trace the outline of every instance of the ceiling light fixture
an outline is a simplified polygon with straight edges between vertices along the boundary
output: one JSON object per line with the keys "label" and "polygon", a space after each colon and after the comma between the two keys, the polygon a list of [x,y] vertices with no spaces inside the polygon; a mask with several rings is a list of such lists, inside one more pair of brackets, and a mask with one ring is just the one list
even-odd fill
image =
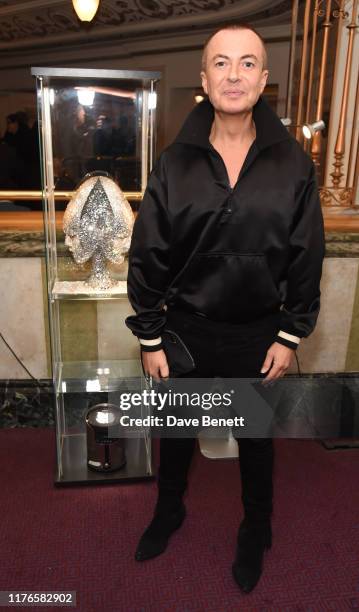
{"label": "ceiling light fixture", "polygon": [[98,9],[99,5],[99,0],[72,0],[73,7],[78,17],[82,21],[87,22],[91,22],[95,15]]}

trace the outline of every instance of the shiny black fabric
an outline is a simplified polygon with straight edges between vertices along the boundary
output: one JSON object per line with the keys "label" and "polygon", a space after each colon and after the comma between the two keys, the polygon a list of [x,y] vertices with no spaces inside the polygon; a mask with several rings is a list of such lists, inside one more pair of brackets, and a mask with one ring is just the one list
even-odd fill
{"label": "shiny black fabric", "polygon": [[279,329],[299,337],[309,336],[315,326],[320,306],[320,282],[324,252],[323,222],[314,165],[299,143],[290,135],[264,98],[260,97],[253,109],[253,117],[256,127],[256,138],[248,152],[235,187],[231,189],[223,160],[209,142],[209,135],[214,116],[213,106],[207,100],[199,104],[189,116],[175,142],[162,153],[152,173],[135,223],[129,255],[128,296],[136,314],[127,318],[125,322],[135,335],[145,339],[152,339],[159,336],[166,320],[165,306],[179,310],[202,313],[211,320],[235,323],[246,323],[281,310]]}

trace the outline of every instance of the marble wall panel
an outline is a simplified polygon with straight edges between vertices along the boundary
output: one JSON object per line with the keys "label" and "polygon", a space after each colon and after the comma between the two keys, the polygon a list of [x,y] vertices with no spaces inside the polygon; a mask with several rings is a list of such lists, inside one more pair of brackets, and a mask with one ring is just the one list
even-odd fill
{"label": "marble wall panel", "polygon": [[99,360],[134,359],[139,359],[139,344],[137,339],[125,325],[125,318],[133,312],[127,298],[119,300],[107,300],[97,303],[98,342],[98,352]]}
{"label": "marble wall panel", "polygon": [[[316,328],[309,338],[302,340],[298,352],[298,356],[302,372],[342,372],[346,370],[346,360],[351,330],[354,300],[356,292],[359,260],[355,258],[325,258],[321,287],[321,309]],[[295,362],[290,371],[296,372]]]}
{"label": "marble wall panel", "polygon": [[[50,374],[47,361],[47,355],[45,321],[44,311],[46,310],[44,303],[42,264],[42,258],[0,258],[0,283],[1,287],[0,308],[0,330],[7,341],[32,374],[38,378],[48,378]],[[0,379],[17,378],[24,379],[29,377],[0,339]]]}
{"label": "marble wall panel", "polygon": [[359,372],[359,270],[358,272],[356,290],[354,302],[353,309],[350,333],[347,353],[346,366],[346,370]]}
{"label": "marble wall panel", "polygon": [[[359,342],[359,259],[354,257],[337,258],[327,257],[324,264],[322,284],[322,307],[317,326],[313,334],[302,341],[298,353],[302,372],[335,372],[359,370],[359,351],[357,347]],[[42,258],[0,257],[0,277],[2,289],[0,303],[0,329],[7,340],[34,375],[41,378],[49,378],[46,297],[44,290],[44,271]],[[125,319],[132,311],[127,299],[113,301],[73,302],[64,305],[61,310],[61,323],[64,334],[63,343],[66,359],[131,359],[138,358],[138,342],[124,323]],[[0,340],[0,379],[22,379],[28,376]],[[296,372],[295,362],[290,371]]]}
{"label": "marble wall panel", "polygon": [[61,343],[62,359],[65,362],[78,361],[96,361],[98,357],[97,340],[97,314],[96,301],[66,300],[61,300],[59,304],[60,325],[61,333]]}

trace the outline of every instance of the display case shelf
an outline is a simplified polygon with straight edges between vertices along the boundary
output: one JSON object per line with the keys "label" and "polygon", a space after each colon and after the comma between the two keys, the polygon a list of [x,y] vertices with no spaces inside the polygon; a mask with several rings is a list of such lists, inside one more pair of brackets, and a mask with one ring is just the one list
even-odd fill
{"label": "display case shelf", "polygon": [[141,364],[140,360],[132,360],[119,360],[68,362],[57,364],[56,377],[57,384],[56,389],[56,393],[67,393],[106,392],[124,391],[127,387],[132,390],[136,388],[136,385],[142,389],[144,385]]}
{"label": "display case shelf", "polygon": [[84,281],[56,281],[51,292],[51,298],[54,299],[79,300],[92,300],[115,299],[127,299],[127,281],[119,281],[111,288],[104,290],[94,289],[85,284]]}

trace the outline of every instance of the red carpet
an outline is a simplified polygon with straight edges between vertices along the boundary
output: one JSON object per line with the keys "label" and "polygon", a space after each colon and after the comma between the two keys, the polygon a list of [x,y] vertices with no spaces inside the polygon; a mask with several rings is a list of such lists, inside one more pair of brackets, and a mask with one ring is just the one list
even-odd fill
{"label": "red carpet", "polygon": [[1,497],[0,548],[0,590],[77,590],[77,611],[89,612],[280,612],[359,611],[359,450],[326,451],[314,441],[276,440],[275,491],[272,549],[266,553],[264,574],[252,594],[242,596],[233,580],[230,569],[234,553],[236,533],[242,512],[240,508],[239,468],[236,461],[211,461],[197,454],[192,470],[190,487],[186,501],[188,515],[182,528],[173,536],[168,552],[154,560],[140,564],[132,560],[137,540],[151,516],[155,498],[155,482],[91,487],[57,488],[53,486],[55,443],[53,430],[40,429],[2,429],[0,433]]}

